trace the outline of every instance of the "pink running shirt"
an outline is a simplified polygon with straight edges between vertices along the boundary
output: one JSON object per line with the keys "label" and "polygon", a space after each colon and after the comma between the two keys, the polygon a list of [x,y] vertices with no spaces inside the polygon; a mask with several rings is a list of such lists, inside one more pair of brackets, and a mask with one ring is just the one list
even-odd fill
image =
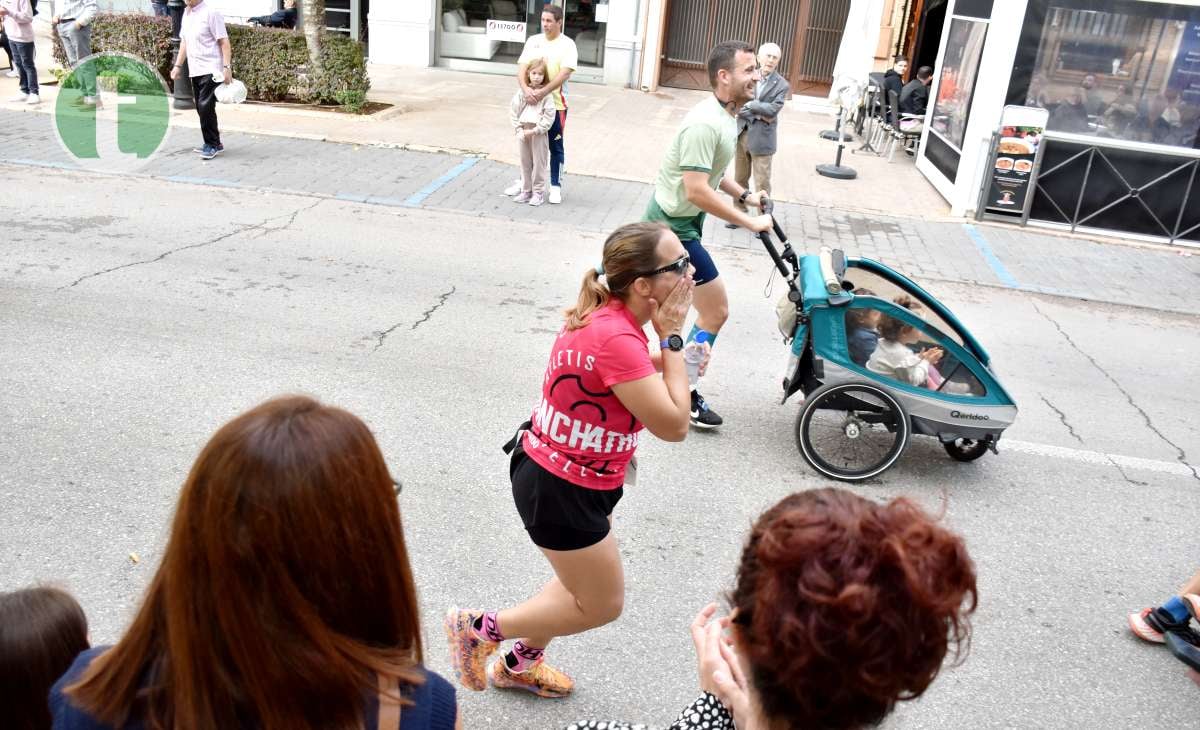
{"label": "pink running shirt", "polygon": [[648,339],[640,324],[619,300],[613,299],[607,306],[593,313],[586,327],[572,331],[563,326],[554,344],[544,378],[542,397],[531,416],[532,428],[525,435],[523,447],[530,458],[550,473],[582,487],[610,491],[623,485],[627,466],[633,456],[643,427],[611,391],[613,385],[640,379],[656,372],[648,351]]}

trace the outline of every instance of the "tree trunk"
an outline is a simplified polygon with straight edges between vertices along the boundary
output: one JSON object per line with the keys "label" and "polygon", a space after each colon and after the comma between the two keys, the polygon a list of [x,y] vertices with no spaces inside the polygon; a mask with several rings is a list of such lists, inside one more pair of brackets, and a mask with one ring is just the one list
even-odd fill
{"label": "tree trunk", "polygon": [[308,74],[311,79],[321,71],[321,37],[325,23],[325,0],[301,0],[302,5],[303,23],[304,34],[309,55],[309,63]]}

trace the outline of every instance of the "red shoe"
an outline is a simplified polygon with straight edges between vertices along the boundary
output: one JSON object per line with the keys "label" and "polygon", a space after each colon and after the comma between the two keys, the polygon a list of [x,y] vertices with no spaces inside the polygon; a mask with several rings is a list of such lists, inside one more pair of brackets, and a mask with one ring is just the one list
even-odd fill
{"label": "red shoe", "polygon": [[444,629],[448,641],[453,669],[459,681],[464,687],[476,691],[481,691],[487,688],[486,662],[489,656],[499,648],[499,642],[486,641],[478,638],[473,628],[473,622],[481,613],[462,610],[452,607],[447,611],[444,621]]}

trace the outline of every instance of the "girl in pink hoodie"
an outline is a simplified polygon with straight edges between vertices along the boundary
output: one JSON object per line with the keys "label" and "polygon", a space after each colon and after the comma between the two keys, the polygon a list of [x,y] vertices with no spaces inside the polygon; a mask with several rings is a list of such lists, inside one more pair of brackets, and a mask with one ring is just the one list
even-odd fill
{"label": "girl in pink hoodie", "polygon": [[40,102],[38,81],[34,61],[34,50],[33,13],[30,0],[0,0],[0,16],[12,51],[14,63],[19,74],[20,92],[8,101],[36,104]]}

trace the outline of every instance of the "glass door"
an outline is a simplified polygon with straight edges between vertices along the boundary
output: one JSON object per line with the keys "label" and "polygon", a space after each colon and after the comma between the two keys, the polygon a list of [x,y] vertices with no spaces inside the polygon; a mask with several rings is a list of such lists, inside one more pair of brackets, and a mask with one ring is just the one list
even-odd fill
{"label": "glass door", "polygon": [[541,17],[543,8],[553,3],[564,10],[563,33],[576,43],[580,67],[572,77],[577,80],[602,81],[605,42],[610,2],[606,0],[441,0],[438,51],[440,62],[447,67],[464,70],[512,73],[525,44],[515,39],[496,40],[486,37],[486,26],[489,19],[525,23],[525,39],[541,33]]}
{"label": "glass door", "polygon": [[[505,19],[520,19],[526,23],[526,38],[541,33],[541,14],[544,6],[552,4],[564,8],[563,33],[575,42],[581,67],[602,68],[610,0],[522,0],[519,8],[517,0],[480,0],[480,4],[489,6],[497,14],[490,17]],[[494,60],[516,63],[522,49],[522,44],[513,42],[503,42]]]}

